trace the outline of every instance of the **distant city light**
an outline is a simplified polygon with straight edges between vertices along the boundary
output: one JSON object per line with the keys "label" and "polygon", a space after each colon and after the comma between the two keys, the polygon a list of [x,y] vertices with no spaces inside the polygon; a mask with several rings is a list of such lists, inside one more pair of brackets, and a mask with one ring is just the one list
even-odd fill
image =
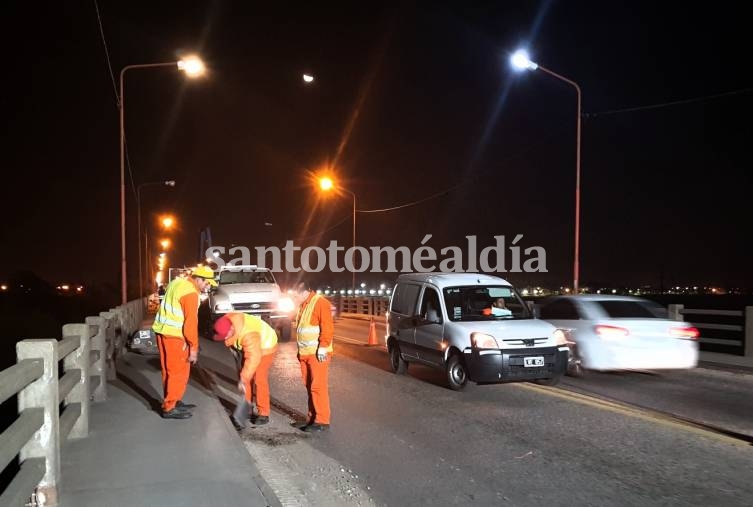
{"label": "distant city light", "polygon": [[303,74],[303,81],[307,83],[310,83],[314,81],[314,76],[309,74]]}

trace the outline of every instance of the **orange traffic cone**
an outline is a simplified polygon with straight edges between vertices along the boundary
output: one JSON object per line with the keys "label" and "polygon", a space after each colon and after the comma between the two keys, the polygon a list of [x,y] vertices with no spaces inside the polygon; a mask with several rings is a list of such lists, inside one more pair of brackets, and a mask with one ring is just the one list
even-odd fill
{"label": "orange traffic cone", "polygon": [[368,345],[378,345],[375,322],[373,317],[371,317],[370,321],[368,339]]}

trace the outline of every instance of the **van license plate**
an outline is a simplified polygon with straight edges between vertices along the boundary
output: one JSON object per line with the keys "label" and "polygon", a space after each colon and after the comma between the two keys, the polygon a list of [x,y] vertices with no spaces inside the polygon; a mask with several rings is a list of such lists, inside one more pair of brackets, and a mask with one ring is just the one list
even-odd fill
{"label": "van license plate", "polygon": [[525,357],[524,360],[524,367],[539,367],[544,366],[544,357],[540,356],[536,356],[538,357]]}

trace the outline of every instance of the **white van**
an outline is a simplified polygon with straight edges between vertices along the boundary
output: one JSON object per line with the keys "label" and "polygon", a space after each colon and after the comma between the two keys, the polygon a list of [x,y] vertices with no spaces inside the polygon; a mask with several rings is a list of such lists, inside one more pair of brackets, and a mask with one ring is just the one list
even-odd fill
{"label": "white van", "polygon": [[531,381],[547,385],[555,385],[566,371],[569,353],[565,334],[549,323],[536,319],[515,288],[502,278],[483,274],[465,273],[418,273],[400,275],[392,293],[387,322],[387,346],[393,371],[399,374],[406,373],[409,362],[418,362],[445,370],[450,389],[458,390],[463,389],[469,380],[478,383],[493,383]]}

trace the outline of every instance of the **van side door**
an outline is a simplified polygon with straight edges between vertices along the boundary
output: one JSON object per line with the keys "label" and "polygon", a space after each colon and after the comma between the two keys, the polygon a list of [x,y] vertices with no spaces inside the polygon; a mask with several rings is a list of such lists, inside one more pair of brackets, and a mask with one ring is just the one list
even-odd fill
{"label": "van side door", "polygon": [[416,283],[400,283],[396,286],[391,299],[389,323],[389,332],[399,343],[401,352],[407,357],[416,359],[418,358],[415,341],[415,318],[421,285]]}
{"label": "van side door", "polygon": [[436,365],[442,365],[444,356],[443,342],[444,338],[444,319],[439,294],[436,288],[425,284],[418,312],[415,318],[415,340],[419,358],[423,361]]}

